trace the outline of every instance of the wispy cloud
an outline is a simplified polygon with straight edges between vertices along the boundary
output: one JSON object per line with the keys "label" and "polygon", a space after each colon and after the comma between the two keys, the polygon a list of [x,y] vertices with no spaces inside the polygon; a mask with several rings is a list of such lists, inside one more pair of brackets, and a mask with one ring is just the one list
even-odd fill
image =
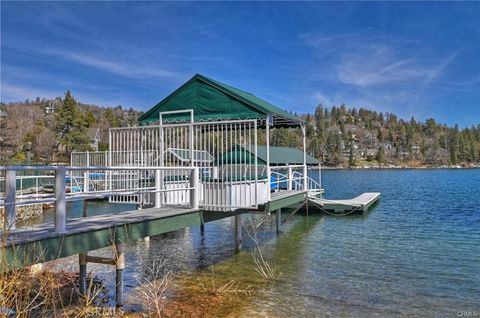
{"label": "wispy cloud", "polygon": [[19,85],[15,85],[2,82],[0,99],[2,102],[8,100],[8,101],[15,100],[23,100],[27,98],[32,99],[37,97],[48,98],[54,98],[59,96],[63,96],[64,92],[60,90],[43,89],[36,87],[25,86]]}
{"label": "wispy cloud", "polygon": [[141,63],[130,61],[116,61],[99,58],[88,54],[65,51],[44,51],[47,53],[58,56],[71,61],[103,71],[126,77],[137,78],[151,77],[170,78],[179,78],[180,74],[174,71],[172,71],[156,66],[148,64],[148,62]]}
{"label": "wispy cloud", "polygon": [[441,58],[427,58],[428,54],[420,48],[420,42],[414,39],[408,39],[394,38],[368,29],[348,33],[333,35],[324,35],[320,33],[311,32],[303,34],[300,37],[304,44],[314,49],[320,58],[329,58],[332,70],[339,82],[363,88],[385,86],[392,84],[402,84],[416,82],[429,84],[440,76],[444,70],[458,55],[461,51],[456,51]]}
{"label": "wispy cloud", "polygon": [[342,58],[337,70],[338,79],[343,83],[362,87],[384,86],[390,84],[406,84],[414,82],[429,84],[440,76],[444,70],[454,59],[458,55],[458,51],[443,58],[433,61],[428,61],[419,57],[413,57],[403,58],[400,53],[396,52],[389,47],[381,45],[368,47],[365,50],[352,53],[345,54]]}

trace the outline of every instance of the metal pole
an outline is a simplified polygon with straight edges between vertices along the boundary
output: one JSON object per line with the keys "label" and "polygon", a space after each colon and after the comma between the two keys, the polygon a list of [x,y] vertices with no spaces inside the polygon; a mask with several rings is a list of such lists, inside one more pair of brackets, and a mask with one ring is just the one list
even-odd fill
{"label": "metal pole", "polygon": [[162,203],[161,200],[161,191],[160,193],[162,181],[161,178],[161,172],[158,168],[156,171],[155,169],[155,188],[157,192],[155,192],[155,208],[161,208]]}
{"label": "metal pole", "polygon": [[81,295],[86,295],[87,283],[87,263],[86,259],[87,253],[79,253],[79,276],[80,274],[79,290]]}
{"label": "metal pole", "polygon": [[293,189],[292,184],[293,186],[293,171],[292,167],[288,167],[287,182],[287,190],[291,190]]}
{"label": "metal pole", "polygon": [[85,193],[89,192],[89,171],[85,171],[84,174],[83,178],[84,182],[83,187],[83,192]]}
{"label": "metal pole", "polygon": [[308,180],[307,170],[306,159],[306,129],[304,124],[302,124],[301,127],[303,138],[303,163],[304,185],[304,189],[305,191],[308,190],[307,180]]}
{"label": "metal pole", "polygon": [[235,230],[234,228],[235,236],[235,249],[236,253],[240,252],[240,251],[242,248],[242,241],[241,222],[241,214],[239,214],[234,216],[235,220]]}
{"label": "metal pole", "polygon": [[193,209],[198,209],[199,207],[199,168],[197,167],[193,169],[192,170],[190,176],[190,188],[192,188],[190,191],[190,207]]}
{"label": "metal pole", "polygon": [[116,265],[116,306],[118,307],[122,307],[123,305],[123,271],[125,267],[125,246],[123,243],[119,243],[117,244],[116,245],[116,261],[115,259]]}
{"label": "metal pole", "polygon": [[5,181],[5,214],[4,218],[5,218],[4,226],[6,230],[15,229],[16,225],[15,226],[16,218],[16,170],[6,170]]}
{"label": "metal pole", "polygon": [[66,233],[66,187],[65,183],[66,171],[65,167],[58,167],[55,171],[55,229],[55,233],[59,234]]}
{"label": "metal pole", "polygon": [[[258,144],[257,126],[257,122],[255,119],[254,126],[254,158],[255,178],[255,208],[257,208],[259,203],[258,200],[258,148],[257,144]],[[270,185],[270,180],[268,179],[266,184]],[[269,194],[270,192],[270,187],[269,185],[268,192]],[[268,198],[270,198],[269,195]],[[270,199],[267,200],[270,201]],[[268,150],[267,153],[269,152]]]}
{"label": "metal pole", "polygon": [[271,190],[270,192],[271,186],[270,187],[271,182],[271,177],[270,162],[270,158],[269,143],[270,145],[269,139],[269,135],[270,119],[271,115],[270,113],[267,117],[266,122],[266,155],[267,175],[267,180],[268,188],[268,192],[267,197],[269,202],[271,199]]}
{"label": "metal pole", "polygon": [[[105,150],[104,157],[104,161],[105,167],[107,167],[109,166],[108,161],[109,163],[109,153],[106,151]],[[105,191],[109,190],[108,189],[108,171],[104,171],[105,176]]]}
{"label": "metal pole", "polygon": [[281,233],[281,219],[282,221],[281,213],[281,209],[278,209],[276,213],[276,231],[277,235]]}
{"label": "metal pole", "polygon": [[190,151],[189,149],[190,155],[190,164],[193,168],[194,164],[194,135],[193,128],[194,120],[193,109],[191,112],[191,119],[189,127],[189,145]]}

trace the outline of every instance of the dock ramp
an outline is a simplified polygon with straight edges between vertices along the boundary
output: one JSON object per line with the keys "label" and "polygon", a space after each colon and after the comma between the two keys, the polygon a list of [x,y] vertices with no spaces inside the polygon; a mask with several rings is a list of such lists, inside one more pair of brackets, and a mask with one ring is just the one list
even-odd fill
{"label": "dock ramp", "polygon": [[377,192],[368,192],[360,195],[356,197],[351,199],[337,200],[332,200],[310,196],[308,197],[308,201],[315,206],[321,210],[328,213],[340,214],[361,213],[366,213],[370,207],[379,200],[381,193]]}

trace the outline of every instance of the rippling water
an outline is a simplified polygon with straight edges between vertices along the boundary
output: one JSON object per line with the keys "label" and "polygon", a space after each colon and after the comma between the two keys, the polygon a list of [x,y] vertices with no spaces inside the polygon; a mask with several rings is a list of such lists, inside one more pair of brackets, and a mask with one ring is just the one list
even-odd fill
{"label": "rippling water", "polygon": [[[261,233],[263,249],[267,260],[281,272],[279,281],[269,284],[259,283],[251,259],[252,242],[245,237],[245,251],[238,255],[234,254],[231,219],[226,219],[207,224],[205,235],[201,237],[198,226],[151,238],[150,243],[140,241],[127,246],[126,290],[130,293],[137,284],[137,278],[156,257],[166,259],[168,268],[189,273],[191,277],[214,266],[217,274],[248,282],[255,290],[255,295],[233,311],[232,316],[346,316],[350,317],[399,316],[456,317],[459,311],[480,311],[480,170],[436,170],[399,170],[323,171],[322,180],[328,198],[346,198],[370,191],[381,191],[381,202],[366,216],[337,217],[315,214],[297,215],[287,221],[280,236],[276,237],[273,218],[268,220],[266,227]],[[113,283],[113,273],[110,267],[94,267],[99,274]],[[92,203],[90,210],[99,214],[112,209],[106,203]],[[71,216],[80,215],[81,204],[72,205]],[[114,209],[121,210],[131,207],[121,206]],[[249,217],[245,216],[243,220],[248,223]]]}

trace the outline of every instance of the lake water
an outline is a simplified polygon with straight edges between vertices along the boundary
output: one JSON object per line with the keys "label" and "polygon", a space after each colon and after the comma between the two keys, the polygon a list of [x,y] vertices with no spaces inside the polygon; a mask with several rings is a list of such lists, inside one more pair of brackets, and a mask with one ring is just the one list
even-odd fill
{"label": "lake water", "polygon": [[[274,218],[269,218],[260,232],[262,250],[268,262],[280,272],[279,280],[267,283],[258,277],[251,256],[253,245],[245,234],[244,251],[235,256],[232,233],[232,220],[226,219],[206,224],[205,235],[201,235],[198,226],[151,238],[149,243],[141,241],[127,245],[126,292],[131,294],[145,270],[157,258],[162,258],[170,270],[186,273],[182,284],[195,284],[197,278],[214,270],[219,279],[233,279],[253,289],[253,296],[244,296],[228,313],[232,316],[314,317],[335,316],[359,317],[386,316],[456,317],[466,312],[480,311],[480,170],[434,170],[330,170],[321,172],[327,198],[336,199],[353,197],[363,192],[382,192],[381,201],[369,214],[362,216],[337,217],[312,213],[292,217],[287,220],[279,237],[275,233]],[[94,271],[109,282],[114,282],[113,270],[105,266],[96,267]],[[89,211],[99,213],[112,210],[107,203],[92,203]],[[80,215],[81,203],[73,203],[71,216]],[[259,218],[246,216],[242,219],[246,225]],[[117,211],[132,208],[127,206],[116,206]],[[135,304],[135,298],[130,296],[129,303]],[[71,258],[72,265],[77,258]],[[52,217],[46,214],[45,219]]]}

